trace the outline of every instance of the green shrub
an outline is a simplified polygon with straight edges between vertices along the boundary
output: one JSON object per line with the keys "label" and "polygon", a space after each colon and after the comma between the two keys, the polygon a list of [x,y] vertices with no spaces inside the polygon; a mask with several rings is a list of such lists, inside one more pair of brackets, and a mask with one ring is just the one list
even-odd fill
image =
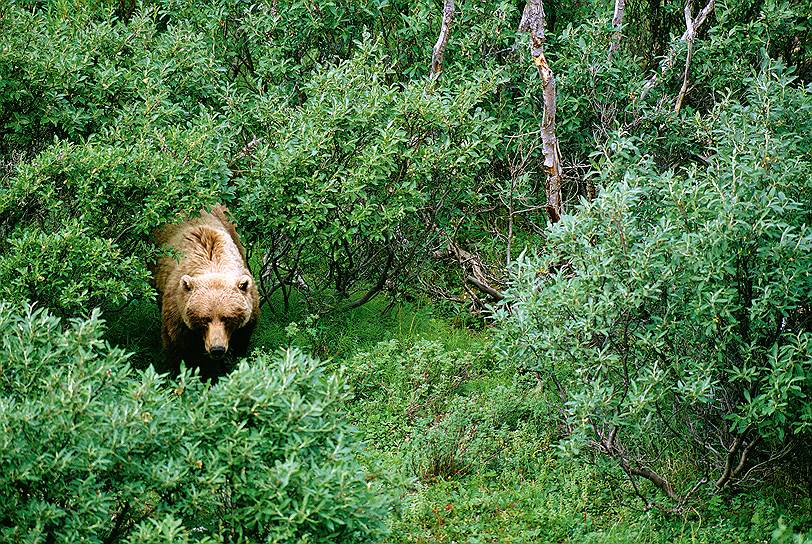
{"label": "green shrub", "polygon": [[539,396],[513,386],[495,385],[486,391],[449,397],[445,411],[429,417],[423,416],[416,423],[407,444],[405,463],[412,474],[425,482],[462,477],[468,474],[499,470],[519,470],[524,461],[523,440],[532,441],[544,434],[539,424],[544,418],[536,410]]}
{"label": "green shrub", "polygon": [[440,342],[421,340],[414,342],[403,342],[393,340],[379,343],[374,349],[354,355],[346,364],[346,372],[350,384],[354,409],[351,415],[365,431],[365,437],[382,449],[398,448],[409,437],[420,420],[442,414],[451,398],[460,392],[466,380],[481,372],[483,361],[472,354],[458,350],[448,351]]}
{"label": "green shrub", "polygon": [[73,2],[70,10],[59,2],[31,9],[12,3],[0,19],[4,40],[0,50],[0,133],[0,156],[5,170],[0,178],[0,236],[11,242],[0,247],[0,280],[6,300],[33,300],[63,314],[89,313],[93,307],[115,308],[135,298],[151,298],[153,291],[148,282],[147,264],[156,254],[150,237],[156,227],[230,198],[228,156],[232,130],[215,109],[229,97],[222,67],[208,55],[207,42],[180,21],[163,30],[158,10],[146,7],[125,23],[115,18],[113,12],[93,3]]}
{"label": "green shrub", "polygon": [[614,459],[618,468],[635,481],[642,477],[681,505],[694,485],[706,483],[717,489],[762,481],[794,448],[801,452],[812,431],[812,236],[810,216],[812,155],[808,134],[812,127],[812,100],[809,90],[790,86],[792,78],[780,65],[746,81],[751,89],[745,102],[730,100],[720,103],[699,130],[715,150],[705,163],[662,173],[650,158],[638,156],[634,139],[621,142],[596,165],[607,187],[600,196],[551,229],[544,248],[519,260],[509,301],[512,311],[499,313],[504,329],[500,344],[520,368],[537,371],[548,384],[552,399],[566,411],[567,445],[575,452],[587,446]]}
{"label": "green shrub", "polygon": [[344,366],[352,391],[350,415],[362,430],[365,437],[378,451],[403,458],[404,475],[429,482],[490,470],[517,468],[524,458],[522,438],[538,440],[539,436],[550,436],[543,426],[556,422],[545,413],[547,406],[537,391],[528,391],[513,380],[513,375],[495,367],[491,351],[488,347],[479,350],[449,349],[439,341],[419,340],[410,342],[393,340],[379,343],[374,349],[353,355]]}
{"label": "green shrub", "polygon": [[17,311],[5,303],[0,304],[0,468],[0,534],[5,541],[180,541],[374,542],[384,533],[385,498],[368,485],[356,460],[357,445],[337,409],[344,398],[344,387],[335,377],[323,375],[318,362],[292,350],[273,358],[260,354],[212,387],[186,372],[172,383],[150,369],[138,373],[129,366],[129,355],[102,342],[102,323],[96,312],[88,319],[64,323],[39,308]]}
{"label": "green shrub", "polygon": [[400,87],[386,82],[391,72],[380,46],[364,43],[349,61],[315,71],[310,80],[299,85],[305,103],[293,110],[272,101],[254,149],[238,164],[241,174],[237,187],[240,205],[237,220],[264,256],[262,274],[267,294],[298,282],[298,289],[322,305],[330,305],[332,295],[343,304],[355,304],[385,288],[394,292],[404,276],[413,277],[436,245],[442,242],[440,230],[449,227],[450,219],[477,197],[477,179],[486,171],[497,144],[496,126],[479,105],[498,83],[497,74],[486,74],[471,83],[431,95],[422,82]]}

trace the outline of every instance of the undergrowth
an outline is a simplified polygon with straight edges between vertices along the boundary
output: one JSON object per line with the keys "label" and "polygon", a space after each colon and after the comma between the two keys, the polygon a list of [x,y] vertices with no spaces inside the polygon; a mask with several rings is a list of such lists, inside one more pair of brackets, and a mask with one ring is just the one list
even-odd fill
{"label": "undergrowth", "polygon": [[[683,516],[644,510],[620,472],[608,470],[600,458],[575,460],[562,454],[555,444],[562,436],[559,414],[544,399],[535,375],[521,375],[497,361],[487,328],[474,331],[462,326],[462,322],[425,304],[403,304],[388,308],[382,299],[356,310],[314,318],[294,302],[287,311],[281,305],[264,309],[254,340],[254,348],[268,350],[293,344],[329,359],[328,369],[345,377],[351,392],[344,407],[348,420],[358,428],[366,444],[359,457],[371,480],[377,480],[401,498],[390,517],[392,543],[568,542],[615,543],[633,542],[650,543],[808,542],[812,518],[812,501],[807,496],[771,488],[707,498]],[[155,306],[146,304],[129,307],[111,327],[110,336],[127,348],[160,360]]]}

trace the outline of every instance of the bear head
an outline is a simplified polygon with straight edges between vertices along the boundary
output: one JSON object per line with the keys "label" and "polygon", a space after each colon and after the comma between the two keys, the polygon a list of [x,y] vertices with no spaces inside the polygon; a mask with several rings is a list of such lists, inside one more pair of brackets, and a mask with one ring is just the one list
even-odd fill
{"label": "bear head", "polygon": [[237,274],[207,273],[194,276],[184,275],[180,278],[179,294],[182,299],[181,316],[185,326],[201,335],[205,352],[214,359],[222,358],[228,351],[230,338],[234,331],[248,324],[252,316],[253,301],[252,296],[252,277],[246,274]]}

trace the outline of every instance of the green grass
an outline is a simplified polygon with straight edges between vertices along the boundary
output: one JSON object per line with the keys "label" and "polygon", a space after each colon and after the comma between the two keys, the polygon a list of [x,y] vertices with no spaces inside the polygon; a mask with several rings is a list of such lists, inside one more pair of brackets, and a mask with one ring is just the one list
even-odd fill
{"label": "green grass", "polygon": [[[401,304],[385,312],[386,300],[376,300],[361,308],[311,319],[296,301],[285,311],[277,301],[265,308],[252,341],[254,348],[272,351],[293,343],[329,360],[328,367],[345,375],[353,394],[346,413],[367,443],[363,461],[372,479],[399,498],[391,519],[391,543],[531,543],[554,542],[615,543],[698,543],[793,542],[793,532],[812,529],[812,502],[809,498],[778,491],[762,490],[699,503],[685,517],[644,511],[619,473],[603,470],[596,464],[560,456],[555,445],[559,434],[555,411],[546,402],[541,391],[530,387],[499,361],[490,348],[488,329],[468,330],[461,319],[441,314],[428,304]],[[160,364],[160,323],[156,304],[146,302],[132,305],[108,319],[110,340],[135,352],[138,365]]]}
{"label": "green grass", "polygon": [[[401,304],[387,310],[388,302],[380,297],[359,308],[348,311],[336,311],[311,321],[306,310],[293,296],[289,309],[285,310],[280,300],[275,300],[262,308],[262,317],[253,337],[253,345],[268,349],[295,344],[307,348],[320,358],[344,359],[356,353],[370,349],[380,342],[392,339],[409,341],[420,338],[441,341],[448,349],[470,349],[472,344],[480,341],[477,334],[454,324],[458,320],[453,317],[438,315],[432,305],[417,303]],[[297,324],[298,333],[290,335],[288,331],[291,323]]]}

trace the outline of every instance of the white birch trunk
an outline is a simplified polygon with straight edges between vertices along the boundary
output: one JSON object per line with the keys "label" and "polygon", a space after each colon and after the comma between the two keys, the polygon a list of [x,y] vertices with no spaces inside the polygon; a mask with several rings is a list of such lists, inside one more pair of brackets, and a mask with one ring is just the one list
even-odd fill
{"label": "white birch trunk", "polygon": [[557,222],[563,213],[563,203],[561,191],[561,173],[559,145],[555,130],[556,100],[555,78],[544,53],[545,36],[544,31],[544,13],[542,0],[528,0],[519,27],[519,31],[528,32],[531,38],[530,49],[533,62],[542,80],[542,88],[544,109],[541,127],[542,149],[545,158],[544,163],[547,175],[545,187],[547,200],[547,209],[548,215],[553,223]]}

